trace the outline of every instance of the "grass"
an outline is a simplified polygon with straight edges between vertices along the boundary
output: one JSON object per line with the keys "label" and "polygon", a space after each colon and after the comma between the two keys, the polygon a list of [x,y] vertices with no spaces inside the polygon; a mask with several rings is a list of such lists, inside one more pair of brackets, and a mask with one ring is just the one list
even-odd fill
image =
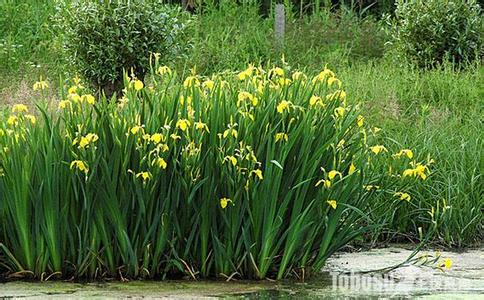
{"label": "grass", "polygon": [[[482,118],[483,99],[482,88],[483,79],[481,66],[472,66],[465,71],[456,71],[451,64],[440,69],[424,71],[406,66],[395,66],[392,61],[382,60],[375,64],[364,64],[343,70],[341,77],[348,85],[348,93],[363,101],[364,110],[370,112],[371,120],[375,125],[384,128],[390,142],[410,148],[418,147],[431,154],[436,161],[434,172],[430,179],[432,188],[421,188],[417,190],[419,202],[415,209],[436,207],[449,206],[444,215],[439,215],[437,240],[449,246],[462,247],[479,244],[482,239],[482,212],[483,207],[482,196],[483,189],[482,172],[482,133],[483,129]],[[406,235],[410,232],[416,233],[422,224],[418,221],[407,223],[403,226],[395,226],[396,231]]]}
{"label": "grass", "polygon": [[63,63],[61,42],[56,38],[56,33],[50,18],[55,11],[55,3],[36,0],[23,1],[11,0],[0,1],[0,56],[0,91],[1,105],[19,103],[31,103],[31,90],[33,82],[41,76],[48,76],[55,81],[68,68]]}
{"label": "grass", "polygon": [[0,70],[3,72],[15,71],[25,68],[42,68],[48,65],[55,65],[58,61],[58,54],[61,49],[60,44],[56,40],[50,17],[55,11],[55,3],[36,0],[27,1],[5,0],[0,3],[0,9],[2,13],[0,17]]}
{"label": "grass", "polygon": [[271,62],[280,62],[282,55],[289,65],[296,69],[302,69],[312,72],[317,72],[326,64],[335,69],[340,69],[348,66],[355,62],[366,61],[382,57],[384,53],[385,33],[377,22],[372,17],[359,19],[349,11],[342,11],[337,14],[326,12],[320,14],[316,17],[309,17],[297,18],[288,16],[284,47],[284,52],[277,49],[273,35],[273,18],[265,19],[258,14],[258,8],[254,6],[239,6],[235,4],[228,3],[221,7],[209,7],[204,10],[204,14],[198,15],[189,35],[192,36],[191,49],[187,54],[186,59],[182,59],[172,62],[180,72],[196,65],[198,73],[207,74],[227,70],[235,70],[243,68],[249,63],[264,64]]}
{"label": "grass", "polygon": [[[380,208],[389,200],[388,194],[374,195],[375,209],[366,216],[385,227],[373,228],[366,242],[373,240],[420,240],[419,227],[434,232],[433,242],[452,247],[467,247],[479,245],[483,237],[482,123],[483,93],[483,69],[479,62],[461,71],[450,64],[431,70],[420,70],[394,57],[385,47],[386,37],[383,24],[372,18],[358,18],[349,11],[334,13],[321,12],[318,16],[299,18],[288,16],[285,44],[282,52],[273,47],[272,19],[259,17],[257,7],[226,4],[218,8],[207,7],[203,14],[195,16],[190,34],[192,46],[187,55],[168,63],[184,78],[194,65],[201,76],[222,72],[226,76],[252,62],[270,66],[274,63],[281,65],[289,72],[299,69],[311,74],[319,72],[326,65],[335,70],[344,83],[350,104],[359,104],[367,122],[384,129],[381,141],[392,151],[405,148],[418,149],[419,160],[425,160],[427,152],[435,160],[430,177],[423,183],[414,185],[410,191],[412,199],[408,206],[389,209]],[[82,176],[72,177],[66,165],[58,164],[57,157],[63,157],[66,164],[73,159],[68,143],[62,140],[57,131],[55,139],[45,128],[37,132],[38,137],[17,155],[16,160],[25,172],[35,174],[36,183],[27,183],[25,178],[5,185],[18,198],[8,206],[18,213],[16,222],[24,224],[19,231],[5,231],[0,241],[9,245],[0,260],[7,261],[11,272],[30,269],[39,277],[43,271],[51,274],[61,269],[62,273],[93,277],[104,275],[147,276],[177,272],[188,274],[199,272],[204,276],[245,272],[253,277],[287,277],[289,270],[298,270],[302,258],[309,257],[290,246],[298,243],[294,230],[314,223],[300,219],[314,220],[317,215],[303,213],[299,219],[279,214],[286,227],[270,230],[277,223],[265,224],[262,231],[240,234],[244,237],[257,237],[268,244],[257,244],[257,251],[250,248],[250,240],[237,240],[235,232],[224,232],[217,226],[218,233],[231,241],[231,249],[223,249],[218,235],[212,235],[212,225],[200,222],[200,228],[189,228],[179,223],[189,219],[196,223],[201,216],[193,213],[193,207],[180,211],[171,224],[172,240],[166,236],[151,244],[149,222],[141,222],[138,216],[148,212],[131,210],[136,201],[145,197],[153,204],[153,195],[138,187],[131,189],[126,176],[123,192],[106,189],[114,182],[81,188]],[[58,100],[63,99],[61,92],[56,90],[58,75],[72,74],[61,55],[61,40],[55,35],[49,19],[55,7],[42,1],[34,1],[28,5],[18,1],[3,1],[0,6],[7,13],[0,16],[0,39],[3,49],[0,53],[0,105],[9,107],[14,103],[25,103],[33,107],[33,101],[38,95],[31,90],[32,84],[42,75],[49,78],[50,88],[44,98]],[[95,213],[94,203],[84,202],[82,209],[94,212],[89,217],[78,214],[74,201],[63,202],[70,197],[78,200],[107,199],[99,213]],[[200,187],[186,185],[173,192],[189,198],[201,192]],[[87,121],[89,127],[105,133],[109,141],[110,130],[122,130],[114,127],[103,128],[101,121]],[[34,192],[43,196],[31,210],[36,212],[35,217],[28,212],[28,195]],[[111,206],[115,202],[114,193],[121,193],[131,200],[127,204]],[[267,239],[267,235],[285,236],[291,243],[276,245],[273,238]],[[39,114],[38,119],[53,123],[59,131],[62,122]],[[28,159],[32,148],[39,152],[39,158],[35,165]],[[41,184],[39,170],[48,171],[50,182]],[[67,224],[75,219],[79,227],[67,226],[63,232],[56,232],[61,224]],[[163,219],[156,220],[152,214],[153,225],[160,231]],[[283,250],[292,254],[283,259],[278,255]],[[69,249],[85,249],[81,254],[68,252]],[[273,258],[272,262],[263,262],[267,252]],[[169,256],[161,258],[162,249],[169,249]],[[239,220],[232,214],[225,224]],[[100,166],[100,172],[111,172],[108,168]],[[101,120],[100,111],[90,112]],[[271,211],[270,220],[280,220]],[[65,269],[66,260],[75,267]],[[0,211],[7,205],[3,196]],[[171,196],[170,205],[175,205],[176,197]],[[210,189],[205,194],[217,198]],[[168,208],[157,207],[155,211],[160,212]],[[317,233],[310,241],[319,241]],[[230,191],[235,194],[238,188],[231,187]],[[35,225],[27,225],[32,217]],[[69,185],[61,181],[68,177]],[[174,167],[171,172],[182,172]],[[96,240],[89,240],[95,234]]]}

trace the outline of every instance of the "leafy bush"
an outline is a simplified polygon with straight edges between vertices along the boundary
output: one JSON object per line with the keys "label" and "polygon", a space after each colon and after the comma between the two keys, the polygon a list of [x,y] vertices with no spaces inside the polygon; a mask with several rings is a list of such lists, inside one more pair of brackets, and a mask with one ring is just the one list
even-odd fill
{"label": "leafy bush", "polygon": [[164,5],[161,0],[105,0],[103,1],[74,1],[70,4],[62,6],[60,10],[61,27],[65,34],[65,46],[73,62],[82,75],[98,87],[103,88],[109,94],[120,89],[122,85],[123,70],[129,70],[133,67],[134,73],[142,79],[149,67],[149,52],[160,54],[162,60],[167,60],[172,56],[183,52],[182,40],[185,24],[181,21],[179,10]]}
{"label": "leafy bush", "polygon": [[[330,255],[360,235],[381,225],[369,218],[374,210],[383,209],[392,213],[399,207],[409,205],[412,200],[411,186],[429,175],[428,165],[407,148],[393,155],[382,145],[377,144],[378,130],[367,126],[357,107],[348,105],[345,92],[333,72],[327,69],[313,77],[279,68],[268,70],[251,66],[238,74],[204,77],[193,74],[181,83],[170,68],[156,66],[156,73],[148,84],[134,78],[125,78],[125,93],[117,103],[93,98],[78,80],[66,90],[57,112],[42,111],[42,121],[28,114],[26,105],[16,105],[0,124],[0,168],[0,264],[11,273],[39,278],[47,273],[65,277],[161,277],[186,275],[194,277],[229,276],[263,279],[269,277],[281,279],[297,272],[307,275],[320,269]],[[47,87],[44,81],[33,86],[42,92]]]}
{"label": "leafy bush", "polygon": [[473,0],[398,0],[396,14],[396,22],[394,28],[394,41],[398,49],[407,56],[415,61],[421,66],[435,65],[448,58],[457,62],[469,60],[482,55],[482,34],[484,30],[480,6]]}

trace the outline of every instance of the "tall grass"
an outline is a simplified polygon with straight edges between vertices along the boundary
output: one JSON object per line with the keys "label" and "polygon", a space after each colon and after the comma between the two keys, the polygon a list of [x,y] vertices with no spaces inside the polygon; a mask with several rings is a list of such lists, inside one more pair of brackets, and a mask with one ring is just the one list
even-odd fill
{"label": "tall grass", "polygon": [[426,187],[416,187],[415,218],[408,218],[406,213],[402,213],[405,222],[395,217],[393,229],[396,234],[408,236],[412,239],[418,236],[418,227],[426,224],[420,221],[420,209],[425,212],[433,207],[437,212],[435,218],[438,225],[435,240],[449,246],[461,247],[479,244],[482,240],[483,228],[482,211],[483,207],[482,194],[484,190],[482,178],[482,134],[483,130],[482,117],[482,65],[470,66],[464,71],[456,69],[452,64],[447,64],[438,69],[422,71],[406,64],[399,65],[389,58],[377,63],[356,64],[349,68],[342,68],[341,77],[348,85],[348,92],[364,103],[363,111],[369,112],[368,117],[374,125],[384,127],[390,143],[398,147],[421,148],[432,154],[436,162],[433,173]]}
{"label": "tall grass", "polygon": [[64,63],[59,35],[54,31],[51,18],[55,10],[55,1],[30,0],[26,1],[16,0],[1,0],[0,5],[0,107],[13,102],[22,102],[29,103],[28,94],[23,87],[33,84],[32,79],[41,76],[55,78],[69,69]]}
{"label": "tall grass", "polygon": [[[253,66],[237,74],[204,78],[193,74],[181,83],[169,69],[156,66],[157,73],[144,86],[140,80],[126,77],[126,93],[119,99],[95,101],[77,80],[62,96],[58,111],[50,111],[40,104],[41,118],[37,120],[26,112],[27,107],[17,104],[2,123],[0,161],[2,175],[0,179],[0,262],[8,276],[97,278],[116,277],[171,278],[182,275],[194,277],[283,278],[290,276],[308,276],[321,268],[329,256],[362,234],[385,224],[369,217],[380,208],[395,209],[409,204],[406,194],[422,175],[429,175],[424,153],[394,157],[378,141],[377,133],[366,125],[356,106],[347,104],[346,95],[331,71],[326,69],[313,78],[302,73],[276,68],[267,71]],[[415,163],[423,163],[421,171],[403,177],[403,171],[416,168]],[[43,88],[41,81],[35,88]]]}
{"label": "tall grass", "polygon": [[56,60],[56,57],[51,54],[58,51],[59,44],[55,42],[54,35],[50,27],[51,24],[49,18],[55,10],[55,3],[52,1],[45,1],[33,0],[27,1],[5,0],[0,2],[0,70],[5,71],[9,71],[32,66],[36,67],[43,60],[48,59],[49,63]]}
{"label": "tall grass", "polygon": [[[289,11],[300,16],[312,14],[316,15],[332,9],[350,9],[359,14],[369,13],[380,16],[384,13],[393,13],[395,6],[395,0],[382,0],[378,1],[366,0],[279,0],[246,0],[237,2],[238,5],[248,5],[257,6],[262,15],[269,15],[273,13],[274,5],[283,3]],[[186,1],[189,10],[196,11],[202,10],[207,7],[218,6],[223,6],[235,2],[228,0],[200,0],[196,1]],[[181,0],[169,0],[166,2],[176,4],[182,4],[185,2]]]}
{"label": "tall grass", "polygon": [[186,58],[178,60],[173,62],[180,71],[196,66],[199,73],[209,75],[215,72],[240,69],[249,63],[256,63],[279,62],[283,55],[286,62],[294,68],[315,72],[327,64],[337,69],[348,66],[351,62],[366,61],[382,57],[384,52],[385,34],[378,23],[372,18],[359,18],[349,11],[341,11],[337,13],[323,12],[314,17],[296,18],[289,13],[286,22],[286,30],[283,50],[278,49],[273,33],[273,18],[264,18],[259,15],[257,6],[248,5],[242,6],[229,2],[220,7],[214,6],[207,6],[202,13],[196,16],[190,34],[192,38],[192,50],[188,52]]}

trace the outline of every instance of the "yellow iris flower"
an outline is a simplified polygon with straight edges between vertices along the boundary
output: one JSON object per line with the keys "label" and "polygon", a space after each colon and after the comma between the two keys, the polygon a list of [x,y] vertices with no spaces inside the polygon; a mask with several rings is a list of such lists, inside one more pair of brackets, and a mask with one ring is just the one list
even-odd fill
{"label": "yellow iris flower", "polygon": [[7,120],[7,124],[11,126],[17,125],[18,123],[18,117],[13,115],[11,115]]}
{"label": "yellow iris flower", "polygon": [[412,159],[414,155],[412,150],[408,149],[403,149],[398,152],[399,153],[394,154],[395,157],[400,158],[402,156],[406,156],[410,159]]}
{"label": "yellow iris flower", "polygon": [[146,172],[146,171],[144,172],[140,172],[136,174],[136,178],[142,177],[143,181],[147,182],[146,181],[151,179],[151,177],[152,177],[150,172]]}
{"label": "yellow iris flower", "polygon": [[224,197],[225,198],[221,198],[220,201],[220,205],[222,209],[225,209],[230,201],[230,203],[233,203],[232,200]]}
{"label": "yellow iris flower", "polygon": [[206,89],[211,90],[214,88],[215,82],[211,80],[207,80],[202,83],[202,87]]}
{"label": "yellow iris flower", "polygon": [[284,76],[284,71],[283,69],[279,67],[276,67],[270,70],[269,71],[270,76],[271,74],[275,74],[276,76],[280,76],[280,77]]}
{"label": "yellow iris flower", "polygon": [[71,101],[67,100],[63,100],[59,102],[58,107],[60,109],[64,109],[68,107],[71,107],[72,104]]}
{"label": "yellow iris flower", "polygon": [[182,130],[182,131],[186,131],[190,125],[190,121],[186,119],[181,119],[177,121],[176,126],[178,128]]}
{"label": "yellow iris flower", "polygon": [[156,144],[160,143],[163,139],[163,135],[159,133],[154,133],[156,134],[151,135],[150,140],[151,141]]}
{"label": "yellow iris flower", "polygon": [[334,109],[334,111],[335,117],[340,118],[342,118],[344,115],[346,111],[347,110],[343,107],[338,107]]}
{"label": "yellow iris flower", "polygon": [[382,145],[376,145],[369,148],[375,155],[377,155],[383,152],[388,152],[388,150]]}
{"label": "yellow iris flower", "polygon": [[323,106],[324,108],[324,103],[321,97],[314,95],[313,94],[310,98],[309,102],[310,106],[314,106],[316,105]]}
{"label": "yellow iris flower", "polygon": [[425,180],[427,178],[427,174],[425,173],[429,172],[429,170],[427,166],[420,164],[422,163],[417,163],[414,168],[404,170],[403,175],[403,177],[419,177],[423,180]]}
{"label": "yellow iris flower", "polygon": [[253,174],[261,180],[263,180],[263,177],[262,170],[259,169],[251,171],[251,174]]}
{"label": "yellow iris flower", "polygon": [[79,148],[83,149],[87,148],[90,144],[95,142],[98,140],[98,136],[96,134],[92,133],[89,133],[85,136],[81,136],[81,138],[80,139],[76,138],[75,139],[74,138],[73,145],[77,145],[75,144],[79,143]]}
{"label": "yellow iris flower", "polygon": [[299,78],[304,78],[302,79],[306,78],[306,76],[303,72],[297,71],[292,74],[292,79],[295,81],[301,79]]}
{"label": "yellow iris flower", "polygon": [[328,205],[334,209],[338,208],[337,207],[337,201],[335,200],[327,200],[326,203],[327,201]]}
{"label": "yellow iris flower", "polygon": [[341,80],[340,80],[335,77],[331,77],[329,78],[328,78],[327,82],[328,86],[332,86],[335,82],[338,86],[339,87],[341,87],[342,83]]}
{"label": "yellow iris flower", "polygon": [[15,104],[17,105],[13,105],[12,110],[13,113],[19,113],[28,112],[28,107],[26,105],[22,104]]}
{"label": "yellow iris flower", "polygon": [[[93,95],[89,94],[87,95],[85,95],[81,96],[81,98],[80,102],[83,102],[85,99],[88,104],[93,105],[95,104],[95,97]],[[135,87],[136,89],[136,84]]]}
{"label": "yellow iris flower", "polygon": [[86,164],[83,161],[79,160],[75,160],[71,162],[70,167],[71,170],[75,168],[82,172],[86,173],[88,172],[88,168]]}
{"label": "yellow iris flower", "polygon": [[35,125],[36,123],[36,117],[33,115],[27,114],[29,115],[25,115],[25,118],[29,120],[31,123],[31,124]]}
{"label": "yellow iris flower", "polygon": [[286,110],[289,110],[290,106],[292,103],[288,101],[284,100],[280,102],[277,106],[277,111],[278,113],[282,113]]}
{"label": "yellow iris flower", "polygon": [[318,181],[315,185],[315,187],[317,187],[322,184],[324,184],[322,185],[326,188],[330,188],[332,183],[331,182],[330,180],[329,180],[322,179]]}
{"label": "yellow iris flower", "polygon": [[280,133],[276,133],[275,136],[275,142],[277,143],[279,141],[286,141],[287,143],[288,139],[288,135],[286,133],[282,132]]}
{"label": "yellow iris flower", "polygon": [[349,169],[348,174],[350,174],[350,175],[354,173],[356,170],[356,168],[354,164],[355,163],[351,163]]}
{"label": "yellow iris flower", "polygon": [[411,200],[411,196],[407,193],[403,192],[396,192],[394,195],[394,196],[399,198],[400,200],[409,202]]}
{"label": "yellow iris flower", "polygon": [[167,167],[167,163],[164,159],[159,157],[155,160],[155,164],[159,167],[163,169],[166,169]]}
{"label": "yellow iris flower", "polygon": [[365,190],[369,191],[378,190],[380,189],[380,186],[376,185],[365,185],[363,186]]}
{"label": "yellow iris flower", "polygon": [[133,135],[135,135],[139,132],[144,132],[144,130],[142,126],[137,125],[133,127],[128,131]]}
{"label": "yellow iris flower", "polygon": [[243,102],[247,100],[251,101],[251,102],[253,106],[257,106],[258,102],[258,98],[253,95],[250,93],[245,91],[241,91],[240,93],[239,91],[237,104],[238,108]]}
{"label": "yellow iris flower", "polygon": [[140,80],[136,80],[133,82],[134,88],[137,92],[138,91],[142,89],[143,89],[144,85],[142,81]]}
{"label": "yellow iris flower", "polygon": [[328,172],[328,177],[331,181],[332,180],[337,176],[340,176],[340,178],[342,177],[342,173],[338,171],[334,170],[330,170],[332,171]]}
{"label": "yellow iris flower", "polygon": [[172,73],[171,69],[167,66],[161,66],[157,69],[157,73],[160,75],[162,75],[166,74],[171,75]]}
{"label": "yellow iris flower", "polygon": [[241,72],[237,75],[237,78],[242,81],[252,76],[252,75],[254,68],[252,65],[248,65],[250,66],[245,70]]}
{"label": "yellow iris flower", "polygon": [[193,86],[199,86],[200,84],[200,82],[198,78],[194,76],[188,76],[184,81],[183,85],[185,88],[189,88]]}
{"label": "yellow iris flower", "polygon": [[202,122],[195,122],[195,127],[198,131],[199,130],[203,131],[204,130],[209,133],[210,132],[208,127],[207,124],[206,124]]}
{"label": "yellow iris flower", "polygon": [[364,117],[361,115],[360,114],[357,118],[357,126],[359,127],[363,127],[364,123]]}
{"label": "yellow iris flower", "polygon": [[176,141],[176,140],[180,140],[181,138],[182,137],[178,135],[173,133],[173,134],[170,135],[170,139],[171,138]]}
{"label": "yellow iris flower", "polygon": [[226,130],[225,130],[223,134],[223,138],[226,138],[229,134],[231,135],[235,138],[239,137],[238,136],[238,134],[237,130],[230,128]]}
{"label": "yellow iris flower", "polygon": [[237,158],[233,156],[226,156],[224,159],[224,161],[230,161],[228,162],[232,163],[233,166],[236,166],[237,164]]}
{"label": "yellow iris flower", "polygon": [[33,88],[34,91],[39,90],[43,90],[48,88],[49,86],[47,82],[41,79],[43,78],[41,76],[40,79],[38,82],[34,83]]}
{"label": "yellow iris flower", "polygon": [[314,84],[318,82],[323,82],[326,78],[331,77],[335,77],[335,74],[329,69],[325,68],[324,70],[314,77],[312,81],[313,83]]}

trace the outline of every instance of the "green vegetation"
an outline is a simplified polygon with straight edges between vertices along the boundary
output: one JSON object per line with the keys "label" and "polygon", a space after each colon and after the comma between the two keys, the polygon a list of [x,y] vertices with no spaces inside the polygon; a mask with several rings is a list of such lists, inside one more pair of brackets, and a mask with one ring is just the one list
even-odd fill
{"label": "green vegetation", "polygon": [[439,0],[397,0],[396,21],[393,31],[395,45],[401,53],[416,61],[421,66],[429,66],[440,64],[448,58],[458,63],[469,60],[479,59],[484,52],[482,41],[484,26],[481,9],[475,0],[454,0],[448,1],[444,4]]}
{"label": "green vegetation", "polygon": [[[238,74],[216,75],[205,79],[192,74],[181,82],[170,69],[155,64],[155,71],[147,88],[138,78],[125,79],[126,91],[118,103],[102,98],[98,101],[77,81],[66,90],[58,112],[41,108],[42,120],[37,121],[25,105],[15,105],[3,121],[0,133],[3,148],[0,153],[3,175],[0,179],[2,249],[6,257],[4,263],[11,272],[25,272],[39,278],[45,273],[58,273],[65,277],[89,278],[121,276],[133,278],[175,276],[180,273],[194,277],[231,276],[262,279],[267,277],[281,279],[297,273],[308,275],[322,267],[329,256],[362,234],[385,225],[369,218],[372,212],[381,208],[394,210],[409,204],[414,185],[427,178],[432,164],[425,154],[407,149],[396,148],[393,157],[384,146],[378,144],[378,132],[367,126],[356,106],[348,105],[341,83],[328,68],[315,76],[279,68],[265,70],[251,66]],[[46,89],[45,82],[38,82],[35,87],[41,93]]]}
{"label": "green vegetation", "polygon": [[0,44],[0,69],[2,72],[14,70],[21,68],[35,68],[40,64],[57,64],[57,58],[55,54],[60,50],[59,44],[51,30],[49,18],[55,9],[53,2],[37,1],[27,1],[5,0],[0,3]]}
{"label": "green vegetation", "polygon": [[[369,121],[375,125],[384,128],[388,143],[403,147],[425,149],[424,153],[430,153],[436,162],[428,184],[433,188],[420,187],[415,191],[419,200],[414,202],[412,217],[404,217],[397,222],[393,228],[404,237],[418,232],[418,227],[422,225],[420,217],[423,211],[439,206],[440,210],[435,221],[439,224],[436,240],[448,245],[461,247],[479,244],[483,234],[482,213],[483,206],[482,195],[484,189],[482,175],[483,157],[482,153],[483,139],[482,109],[483,105],[483,70],[481,66],[469,66],[468,71],[456,71],[450,63],[441,69],[424,71],[408,66],[397,67],[391,62],[381,62],[372,64],[360,64],[344,70],[339,75],[347,85],[347,93],[356,99],[363,100],[363,109],[368,115]],[[442,205],[451,207],[442,215]]]}
{"label": "green vegetation", "polygon": [[179,55],[184,50],[182,45],[184,25],[178,18],[180,14],[179,9],[174,9],[163,5],[162,1],[144,1],[132,0],[130,1],[94,1],[76,2],[64,5],[60,10],[59,16],[59,29],[63,32],[64,46],[67,50],[67,55],[72,61],[75,67],[91,84],[102,89],[109,95],[122,89],[123,83],[122,70],[132,70],[138,77],[143,77],[149,69],[149,54],[155,52],[165,61],[172,57]]}
{"label": "green vegetation", "polygon": [[[8,121],[13,103],[25,103],[38,122],[28,127],[34,137],[18,146],[9,135],[12,125],[3,124],[0,197],[0,271],[40,277],[57,272],[83,277],[127,276],[153,277],[178,274],[208,276],[232,275],[257,278],[281,277],[320,266],[328,255],[350,240],[366,243],[392,241],[419,241],[431,234],[433,243],[451,247],[478,246],[484,237],[483,218],[484,201],[482,117],[484,80],[479,47],[473,52],[479,58],[473,62],[448,62],[440,47],[433,69],[421,69],[406,58],[407,52],[390,44],[394,31],[380,12],[393,12],[381,7],[338,5],[334,0],[329,11],[329,1],[312,1],[302,9],[295,1],[287,13],[284,46],[282,50],[274,46],[273,16],[263,17],[258,1],[237,5],[233,1],[207,2],[194,10],[180,44],[189,46],[175,56],[160,56],[160,64],[170,66],[173,71],[170,82],[160,81],[159,74],[140,78],[146,86],[137,92],[132,83],[125,98],[118,94],[118,103],[104,103],[101,99],[83,97],[85,108],[79,118],[64,112],[68,104],[68,79],[85,72],[76,68],[62,46],[67,42],[58,25],[60,11],[52,4],[41,1],[23,1],[5,0],[0,5],[0,53],[0,106],[4,107],[3,119]],[[382,129],[374,143],[385,145],[389,152],[373,167],[388,175],[388,158],[402,149],[414,149],[416,162],[427,163],[433,158],[428,178],[412,182],[412,186],[387,186],[368,194],[361,188],[379,174],[365,174],[357,187],[338,192],[362,194],[366,197],[330,198],[314,186],[317,177],[307,150],[294,155],[295,146],[315,144],[310,150],[323,156],[330,150],[317,148],[327,140],[311,139],[317,135],[336,141],[337,134],[324,131],[331,121],[329,114],[319,116],[318,124],[308,114],[309,85],[283,87],[291,92],[281,95],[281,91],[266,92],[258,98],[266,109],[255,118],[258,127],[248,127],[239,113],[234,121],[228,117],[234,113],[241,82],[235,80],[236,74],[250,63],[268,70],[278,64],[288,77],[298,70],[314,75],[328,67],[336,72],[343,85],[352,118],[357,109],[365,118],[365,123]],[[170,120],[173,131],[177,120],[189,118],[179,105],[184,79],[194,74],[201,80],[212,79],[218,88],[224,79],[231,83],[226,92],[212,100],[223,109],[202,120],[211,129],[202,136],[205,156],[192,161],[201,163],[197,169],[182,156],[191,147],[183,130],[180,134],[184,147],[171,147],[163,158],[168,167],[158,173],[142,168],[149,165],[133,137],[125,134],[138,124],[151,136]],[[252,173],[253,186],[247,191],[222,157],[216,158],[217,133],[223,133],[231,123],[238,123],[238,138],[250,138],[264,179],[258,183],[256,173]],[[297,126],[269,132],[262,124],[289,121],[280,117],[275,106],[282,100],[288,100],[306,109],[290,111],[298,117]],[[352,217],[350,222],[337,228],[350,231],[337,236],[326,236],[323,232],[340,221],[326,200],[333,200]],[[78,140],[93,132],[94,145],[83,152],[72,142],[78,132]],[[289,141],[274,143],[287,151],[275,153],[269,141],[284,130]],[[84,161],[89,170],[86,176],[69,168],[73,160]],[[194,89],[192,99],[196,113],[203,107],[202,94]],[[40,94],[31,87],[42,76],[50,86]],[[297,165],[281,158],[269,158],[283,153],[297,157],[304,165]],[[236,205],[244,203],[241,199],[265,202],[267,208]],[[84,77],[85,87],[77,89],[78,94],[96,94]],[[308,242],[307,247],[293,247],[301,244],[294,232],[300,230]],[[412,196],[409,202],[399,200],[394,195],[399,190]],[[324,241],[334,243],[334,248],[306,248]],[[361,155],[365,150],[352,144],[345,151]],[[131,99],[125,105],[129,112],[119,112],[115,105],[124,103],[124,99]],[[126,121],[114,121],[106,116],[122,113]],[[365,213],[359,214],[343,204],[356,206]],[[327,172],[337,165],[319,163]],[[174,207],[178,208],[171,217],[163,213]],[[284,191],[276,186],[298,187],[294,190]],[[229,182],[215,182],[221,173]],[[160,195],[170,200],[165,202],[154,201]],[[256,222],[257,218],[268,219],[265,225]],[[181,184],[169,182],[170,175]],[[179,203],[192,200],[185,208]],[[348,187],[345,178],[339,187]],[[22,123],[32,122],[24,115]],[[268,191],[273,184],[278,192]],[[85,102],[97,102],[93,108]],[[7,153],[4,147],[17,149]],[[443,39],[435,34],[434,42]],[[212,215],[207,222],[202,216]],[[64,129],[71,133],[66,139]]]}

